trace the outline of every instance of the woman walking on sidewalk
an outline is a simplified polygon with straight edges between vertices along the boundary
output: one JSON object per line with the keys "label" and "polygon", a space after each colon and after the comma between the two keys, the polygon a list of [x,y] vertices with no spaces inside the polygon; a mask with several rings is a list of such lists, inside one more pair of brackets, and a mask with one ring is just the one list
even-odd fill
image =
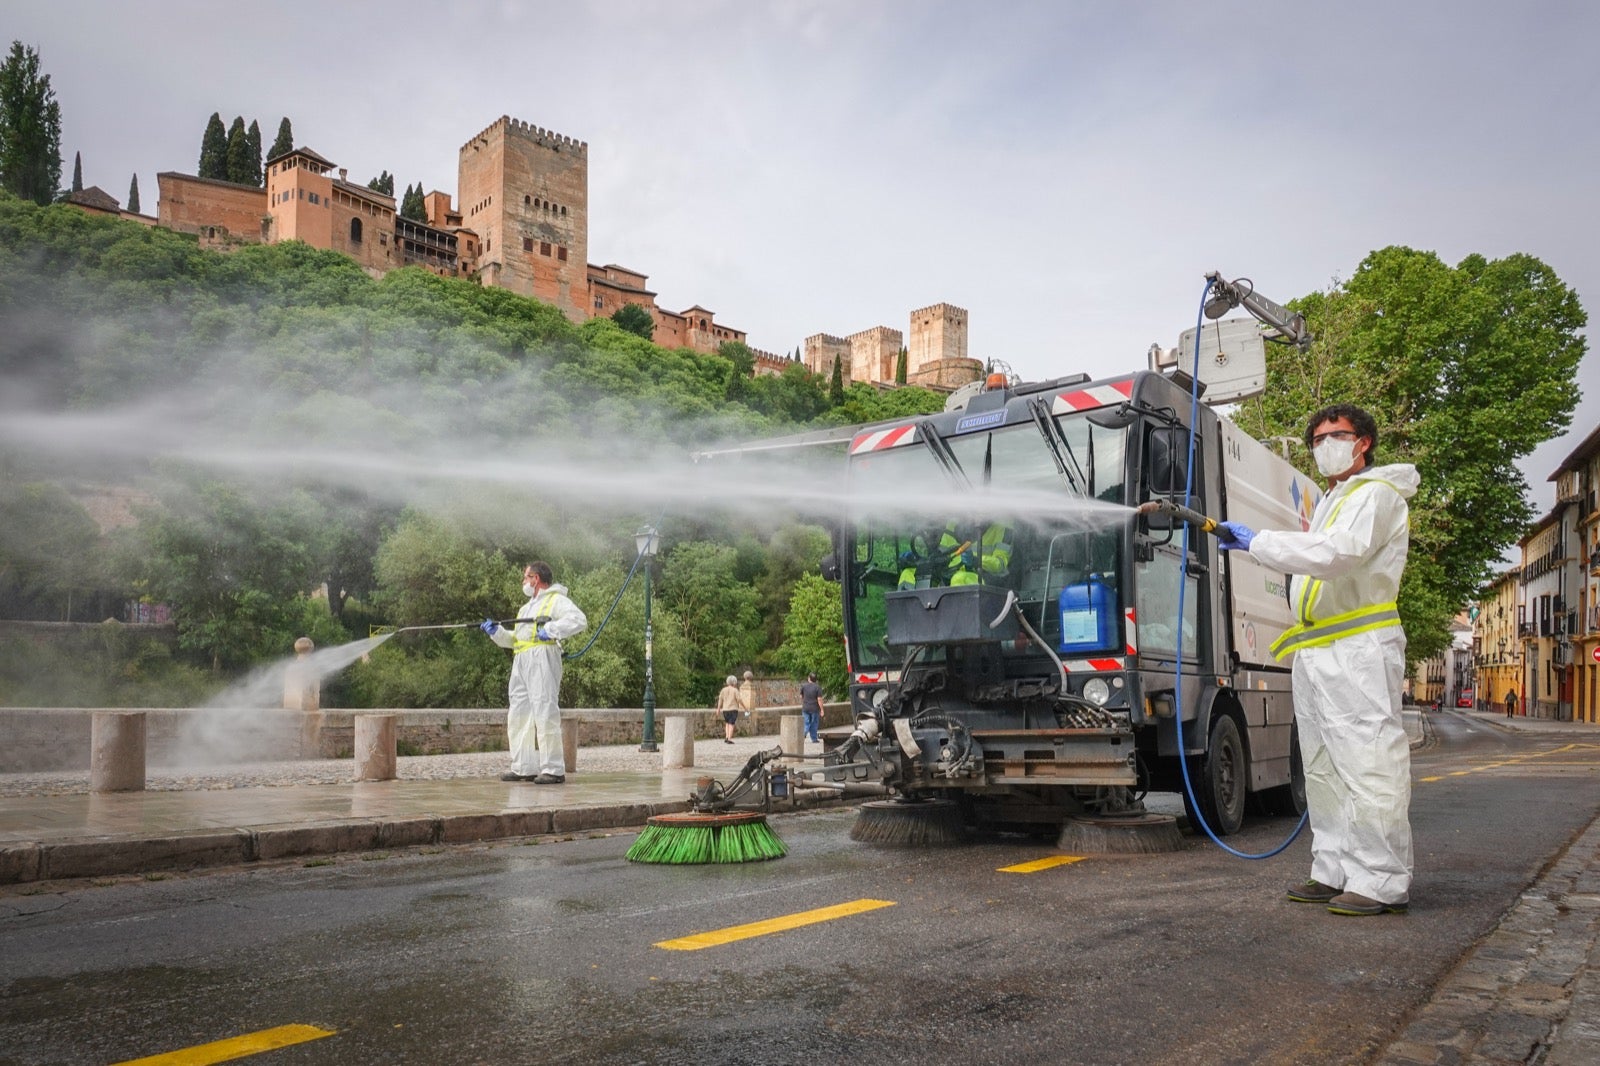
{"label": "woman walking on sidewalk", "polygon": [[732,745],[735,727],[740,711],[745,710],[736,677],[729,675],[726,679],[725,684],[719,693],[715,709],[722,713],[725,735],[725,742]]}

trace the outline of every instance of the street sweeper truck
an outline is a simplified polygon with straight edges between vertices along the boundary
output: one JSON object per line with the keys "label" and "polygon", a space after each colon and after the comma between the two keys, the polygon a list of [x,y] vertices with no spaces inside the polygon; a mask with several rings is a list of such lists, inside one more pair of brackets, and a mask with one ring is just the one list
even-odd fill
{"label": "street sweeper truck", "polygon": [[[1146,791],[1174,791],[1220,835],[1237,831],[1249,805],[1266,814],[1304,811],[1304,781],[1294,736],[1289,663],[1274,659],[1270,646],[1293,622],[1285,578],[1242,553],[1223,553],[1208,532],[1221,517],[1259,528],[1305,529],[1321,490],[1314,481],[1214,409],[1260,392],[1265,378],[1264,340],[1306,344],[1302,320],[1237,283],[1213,276],[1211,317],[1241,304],[1254,316],[1206,323],[1170,351],[1154,346],[1144,370],[1095,380],[1083,374],[1027,385],[1000,376],[955,397],[944,413],[861,428],[849,437],[847,509],[824,573],[841,581],[854,726],[818,778],[872,777],[897,798],[868,805],[852,833],[857,839],[913,843],[939,818],[1045,835],[1074,819],[1138,818]],[[1179,759],[1187,759],[1193,794],[1185,790]]]}

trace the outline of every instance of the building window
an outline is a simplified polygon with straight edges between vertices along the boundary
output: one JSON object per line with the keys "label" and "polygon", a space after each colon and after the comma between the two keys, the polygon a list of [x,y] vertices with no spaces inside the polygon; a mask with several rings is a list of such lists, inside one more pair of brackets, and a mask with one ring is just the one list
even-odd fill
{"label": "building window", "polygon": [[350,222],[350,242],[354,244],[358,244],[362,242],[362,224],[360,218],[352,218]]}
{"label": "building window", "polygon": [[527,205],[531,203],[531,197],[525,194],[524,199],[524,204]]}
{"label": "building window", "polygon": [[567,210],[565,206],[560,208],[560,215],[564,217],[567,215]]}
{"label": "building window", "polygon": [[564,245],[557,248],[557,258],[561,261],[566,261],[568,257],[567,253],[567,249]]}
{"label": "building window", "polygon": [[551,244],[547,241],[540,241],[540,254],[547,257],[551,254]]}
{"label": "building window", "polygon": [[523,240],[523,250],[530,253],[533,249],[533,242],[531,238],[524,237]]}

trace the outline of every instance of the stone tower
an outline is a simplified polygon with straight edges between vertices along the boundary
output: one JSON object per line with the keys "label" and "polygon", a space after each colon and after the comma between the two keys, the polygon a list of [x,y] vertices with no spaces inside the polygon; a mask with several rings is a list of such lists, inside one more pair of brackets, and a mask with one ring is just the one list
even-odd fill
{"label": "stone tower", "polygon": [[966,310],[946,303],[939,303],[912,312],[910,316],[908,354],[908,378],[943,360],[968,358],[968,314]]}
{"label": "stone tower", "polygon": [[556,305],[575,323],[589,318],[587,264],[587,144],[505,115],[460,148],[458,191],[463,226],[477,233],[483,284],[500,287]]}

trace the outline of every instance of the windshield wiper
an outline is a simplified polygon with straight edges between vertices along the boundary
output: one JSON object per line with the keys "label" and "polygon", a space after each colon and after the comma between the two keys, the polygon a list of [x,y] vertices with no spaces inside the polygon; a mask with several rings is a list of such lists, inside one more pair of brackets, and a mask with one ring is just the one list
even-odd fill
{"label": "windshield wiper", "polygon": [[[1033,398],[1029,405],[1035,420],[1049,447],[1058,470],[1070,489],[1081,496],[1089,496],[1085,477],[1069,442],[1052,416],[1047,403],[1043,398]],[[1065,457],[1061,452],[1065,448]]]}
{"label": "windshield wiper", "polygon": [[925,419],[915,424],[919,437],[947,473],[960,487],[970,489],[971,482],[945,439],[939,435],[931,420]]}

